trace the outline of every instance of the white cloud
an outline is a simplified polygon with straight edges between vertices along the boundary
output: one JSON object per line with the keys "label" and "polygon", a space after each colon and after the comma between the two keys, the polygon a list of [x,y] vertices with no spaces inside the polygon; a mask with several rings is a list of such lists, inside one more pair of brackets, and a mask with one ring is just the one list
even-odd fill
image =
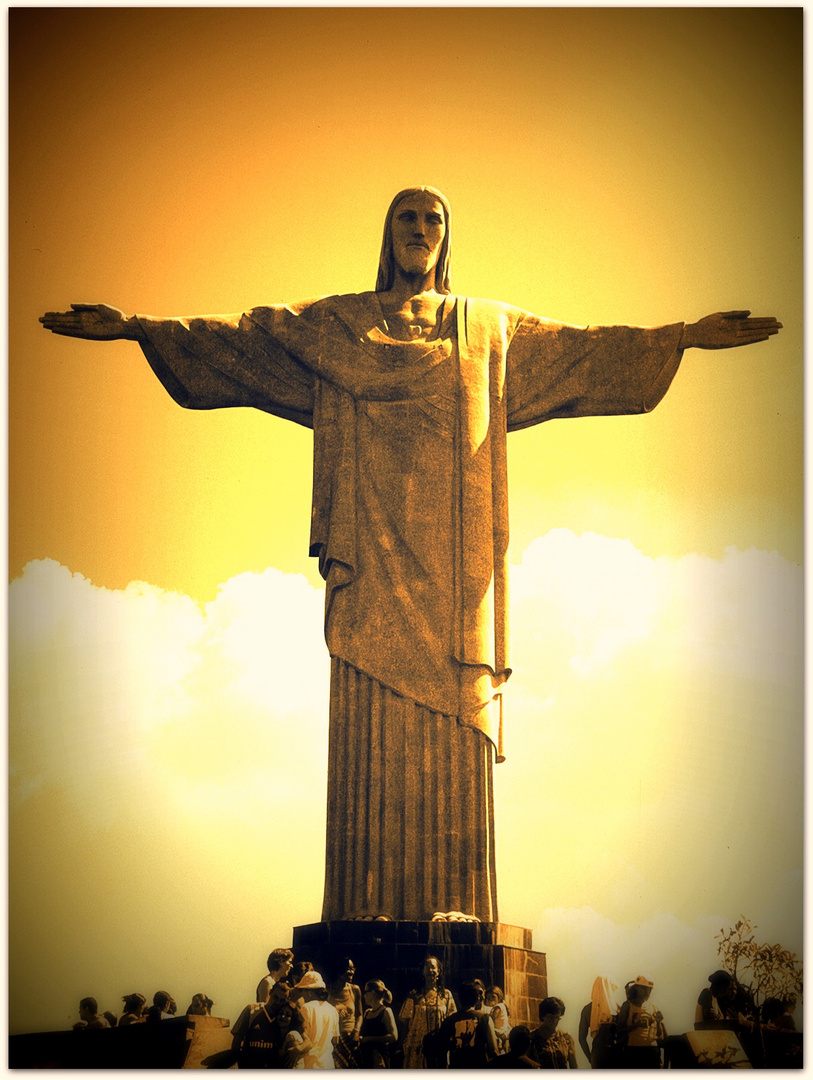
{"label": "white cloud", "polygon": [[122,591],[100,588],[49,559],[31,562],[9,590],[10,658],[12,796],[23,797],[46,782],[56,783],[75,794],[89,814],[97,814],[101,797],[108,817],[122,813],[129,797],[150,795],[175,804],[181,787],[188,806],[189,797],[233,809],[251,804],[255,812],[269,798],[269,762],[281,761],[302,744],[321,748],[326,719],[328,661],[320,635],[322,594],[301,577],[270,569],[261,574],[242,574],[222,586],[216,599],[203,607],[190,598],[135,581]]}
{"label": "white cloud", "polygon": [[[495,770],[501,918],[535,928],[535,947],[547,951],[552,985],[576,1019],[596,974],[606,971],[623,980],[648,969],[663,988],[662,1006],[681,1028],[714,962],[713,933],[743,912],[793,949],[801,927],[802,572],[773,553],[728,551],[723,558],[649,559],[627,542],[557,530],[531,544],[512,576],[513,677],[508,697],[508,762]],[[29,878],[11,885],[39,927],[60,927],[67,889],[74,907],[94,904],[96,919],[70,925],[71,951],[59,976],[71,997],[82,970],[90,981],[99,949],[131,936],[131,908],[151,915],[155,890],[173,895],[162,931],[146,954],[134,940],[130,970],[188,978],[188,950],[221,982],[215,993],[226,1016],[244,1003],[248,967],[273,937],[285,941],[292,925],[316,919],[322,886],[329,662],[322,638],[322,593],[301,577],[270,570],[233,577],[206,606],[141,582],[122,590],[103,589],[50,560],[32,562],[10,587],[10,815]],[[39,930],[16,963],[27,981],[14,1000],[27,1024],[47,1012],[38,988],[53,975],[54,955]],[[122,991],[120,970],[92,984]],[[95,840],[113,831],[127,838],[127,848]],[[273,904],[258,936],[258,898]],[[99,907],[99,889],[120,899]],[[189,923],[188,911],[206,911],[207,919]],[[214,920],[222,928],[213,940],[205,929]]]}
{"label": "white cloud", "polygon": [[639,974],[646,974],[655,984],[652,1000],[663,1013],[668,1033],[677,1034],[692,1029],[696,999],[707,983],[707,976],[720,966],[714,937],[727,924],[725,916],[703,915],[688,923],[660,911],[647,919],[637,920],[632,909],[626,922],[615,922],[590,907],[548,909],[541,913],[534,929],[535,946],[548,954],[549,993],[563,998],[568,1007],[562,1027],[577,1038],[580,1008],[589,1000],[593,979],[599,975],[608,975],[620,987],[618,1001],[624,1001],[623,985]]}
{"label": "white cloud", "polygon": [[516,671],[508,692],[507,762],[495,774],[502,917],[515,921],[533,922],[541,900],[546,906],[588,904],[621,921],[632,902],[644,920],[662,908],[690,920],[707,910],[782,911],[791,927],[800,920],[803,787],[802,573],[774,553],[728,550],[721,560],[694,555],[650,560],[627,542],[558,530],[531,543],[512,576],[512,662]]}

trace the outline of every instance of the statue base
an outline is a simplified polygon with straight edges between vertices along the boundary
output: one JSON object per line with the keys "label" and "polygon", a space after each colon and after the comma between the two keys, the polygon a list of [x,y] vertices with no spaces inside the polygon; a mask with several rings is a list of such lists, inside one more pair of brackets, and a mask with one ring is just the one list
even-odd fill
{"label": "statue base", "polygon": [[533,951],[531,930],[500,923],[428,921],[374,921],[354,920],[321,922],[295,927],[293,931],[293,950],[297,961],[310,961],[316,969],[326,974],[336,969],[344,957],[351,957],[356,967],[356,981],[362,988],[368,979],[382,979],[392,993],[396,1012],[410,991],[421,984],[420,968],[427,955],[436,956],[443,964],[445,985],[456,995],[460,983],[478,978],[487,986],[498,985],[504,992],[510,1011],[511,1024],[538,1024],[538,1004],[547,994],[546,954]]}

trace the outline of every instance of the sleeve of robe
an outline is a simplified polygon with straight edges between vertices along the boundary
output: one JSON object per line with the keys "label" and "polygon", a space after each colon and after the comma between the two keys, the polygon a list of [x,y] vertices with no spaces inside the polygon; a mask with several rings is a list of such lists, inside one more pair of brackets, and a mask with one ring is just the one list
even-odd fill
{"label": "sleeve of robe", "polygon": [[283,346],[282,341],[292,344],[292,332],[307,304],[294,307],[264,307],[233,315],[170,319],[137,315],[142,332],[141,347],[153,370],[172,398],[181,406],[191,409],[251,406],[312,428],[316,381],[313,372],[299,361],[294,353]]}
{"label": "sleeve of robe", "polygon": [[559,323],[523,313],[507,350],[506,390],[509,430],[515,430],[556,418],[649,412],[661,400],[677,370],[682,354],[679,345],[684,323],[652,328],[617,326],[597,326],[581,327]]}

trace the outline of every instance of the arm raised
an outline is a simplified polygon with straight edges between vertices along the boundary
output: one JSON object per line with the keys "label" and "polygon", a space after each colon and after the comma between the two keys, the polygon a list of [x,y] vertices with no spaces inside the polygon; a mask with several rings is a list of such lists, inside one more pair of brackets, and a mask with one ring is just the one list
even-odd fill
{"label": "arm raised", "polygon": [[680,344],[681,349],[693,348],[714,349],[731,348],[763,341],[779,332],[783,325],[773,317],[750,317],[750,310],[719,312],[707,316],[692,324],[687,324],[684,328]]}
{"label": "arm raised", "polygon": [[83,304],[71,304],[71,310],[67,312],[48,312],[39,319],[45,328],[56,334],[94,340],[113,340],[122,339],[141,340],[143,336],[136,317],[128,318],[122,310],[105,304]]}

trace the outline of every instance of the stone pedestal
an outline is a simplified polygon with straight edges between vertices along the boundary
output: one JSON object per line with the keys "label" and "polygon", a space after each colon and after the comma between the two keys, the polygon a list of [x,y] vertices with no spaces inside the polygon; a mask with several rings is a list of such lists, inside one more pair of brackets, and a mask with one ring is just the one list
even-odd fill
{"label": "stone pedestal", "polygon": [[393,994],[396,1014],[407,994],[421,983],[420,969],[426,956],[434,955],[443,963],[445,985],[456,995],[461,983],[478,977],[486,986],[495,984],[502,987],[509,1005],[512,1024],[526,1023],[535,1026],[538,1022],[538,1004],[547,994],[546,955],[532,950],[532,934],[530,930],[505,924],[428,921],[327,921],[293,928],[293,947],[296,960],[309,961],[326,976],[339,965],[343,957],[350,957],[356,965],[356,982],[362,987],[368,979],[381,978]]}

